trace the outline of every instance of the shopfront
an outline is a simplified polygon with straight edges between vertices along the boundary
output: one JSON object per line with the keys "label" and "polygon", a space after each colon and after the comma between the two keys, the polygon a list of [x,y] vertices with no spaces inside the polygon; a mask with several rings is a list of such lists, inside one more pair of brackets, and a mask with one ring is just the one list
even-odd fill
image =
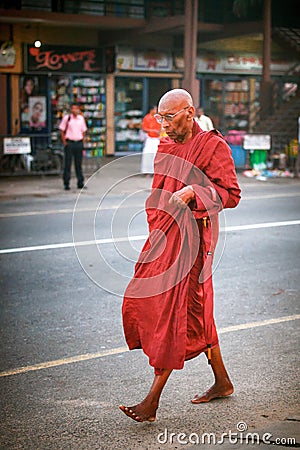
{"label": "shopfront", "polygon": [[138,152],[142,151],[143,143],[140,137],[140,132],[142,119],[147,113],[152,105],[157,105],[160,98],[167,91],[175,87],[179,87],[179,81],[182,75],[173,71],[173,60],[171,52],[161,52],[154,50],[135,50],[131,48],[119,48],[116,57],[115,94],[114,114],[115,120],[115,152],[117,155],[129,152]]}
{"label": "shopfront", "polygon": [[89,157],[96,157],[101,156],[105,153],[106,131],[106,78],[104,73],[105,63],[105,54],[103,50],[94,48],[83,48],[59,46],[44,46],[39,49],[27,44],[24,49],[24,68],[26,75],[20,75],[20,134],[26,134],[32,137],[33,147],[33,153],[38,151],[48,145],[59,143],[59,125],[63,115],[69,112],[71,103],[76,102],[80,105],[88,127],[85,143],[84,156]]}
{"label": "shopfront", "polygon": [[[262,59],[256,55],[234,55],[216,54],[212,52],[197,58],[197,71],[200,82],[200,98],[199,100],[205,111],[212,119],[215,126],[225,135],[233,131],[242,133],[251,132],[259,119],[259,113],[260,105],[259,100],[261,75],[262,71]],[[274,90],[277,91],[274,100],[278,99],[283,99],[285,94],[287,74],[290,68],[294,65],[293,61],[281,59],[271,61],[271,71]]]}
{"label": "shopfront", "polygon": [[160,97],[171,88],[171,82],[170,78],[163,78],[141,77],[138,76],[134,77],[115,77],[115,148],[116,154],[124,152],[141,151],[143,144],[141,140],[140,133],[142,119],[148,111],[150,106],[157,104]]}

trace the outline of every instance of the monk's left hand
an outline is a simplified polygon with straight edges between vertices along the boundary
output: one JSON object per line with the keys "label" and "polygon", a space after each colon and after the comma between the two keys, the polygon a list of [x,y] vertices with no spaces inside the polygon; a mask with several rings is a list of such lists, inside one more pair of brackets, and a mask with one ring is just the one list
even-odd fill
{"label": "monk's left hand", "polygon": [[169,201],[170,204],[175,204],[183,209],[186,208],[190,201],[191,201],[195,198],[195,194],[194,191],[191,186],[186,186],[180,190],[173,193]]}

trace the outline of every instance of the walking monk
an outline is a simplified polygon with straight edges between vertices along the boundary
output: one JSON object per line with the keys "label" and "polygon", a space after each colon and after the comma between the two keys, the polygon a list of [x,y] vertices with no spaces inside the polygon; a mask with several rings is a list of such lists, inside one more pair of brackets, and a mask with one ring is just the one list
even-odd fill
{"label": "walking monk", "polygon": [[125,337],[130,349],[143,349],[154,369],[154,380],[149,392],[142,402],[134,406],[119,406],[125,414],[137,422],[154,421],[162,391],[173,369],[183,369],[184,361],[194,358],[204,351],[212,368],[215,379],[213,386],[206,392],[192,398],[192,404],[207,402],[215,398],[229,396],[234,390],[222,359],[213,314],[212,262],[218,236],[218,213],[224,208],[233,208],[239,203],[240,193],[230,149],[218,131],[202,131],[194,119],[195,111],[190,93],[182,89],[174,89],[163,95],[159,102],[156,118],[168,136],[161,140],[156,157],[152,191],[146,202],[146,209],[149,228],[149,235],[135,267],[135,273],[125,292],[122,312]]}

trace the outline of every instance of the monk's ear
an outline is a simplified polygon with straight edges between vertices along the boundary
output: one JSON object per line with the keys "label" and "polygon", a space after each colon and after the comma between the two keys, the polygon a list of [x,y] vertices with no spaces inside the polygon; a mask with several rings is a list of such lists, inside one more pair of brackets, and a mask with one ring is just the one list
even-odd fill
{"label": "monk's ear", "polygon": [[191,105],[187,111],[188,113],[187,119],[188,117],[188,120],[192,120],[194,118],[195,114],[195,108],[192,106]]}

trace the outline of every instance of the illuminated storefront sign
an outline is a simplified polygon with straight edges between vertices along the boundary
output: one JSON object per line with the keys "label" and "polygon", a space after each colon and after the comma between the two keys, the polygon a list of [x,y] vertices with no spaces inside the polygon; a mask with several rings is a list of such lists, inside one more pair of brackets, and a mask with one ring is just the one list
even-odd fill
{"label": "illuminated storefront sign", "polygon": [[32,45],[27,45],[25,48],[25,70],[28,72],[36,72],[75,73],[95,72],[100,73],[105,71],[105,50],[96,48],[82,48],[66,46],[50,46],[44,45],[38,49]]}

